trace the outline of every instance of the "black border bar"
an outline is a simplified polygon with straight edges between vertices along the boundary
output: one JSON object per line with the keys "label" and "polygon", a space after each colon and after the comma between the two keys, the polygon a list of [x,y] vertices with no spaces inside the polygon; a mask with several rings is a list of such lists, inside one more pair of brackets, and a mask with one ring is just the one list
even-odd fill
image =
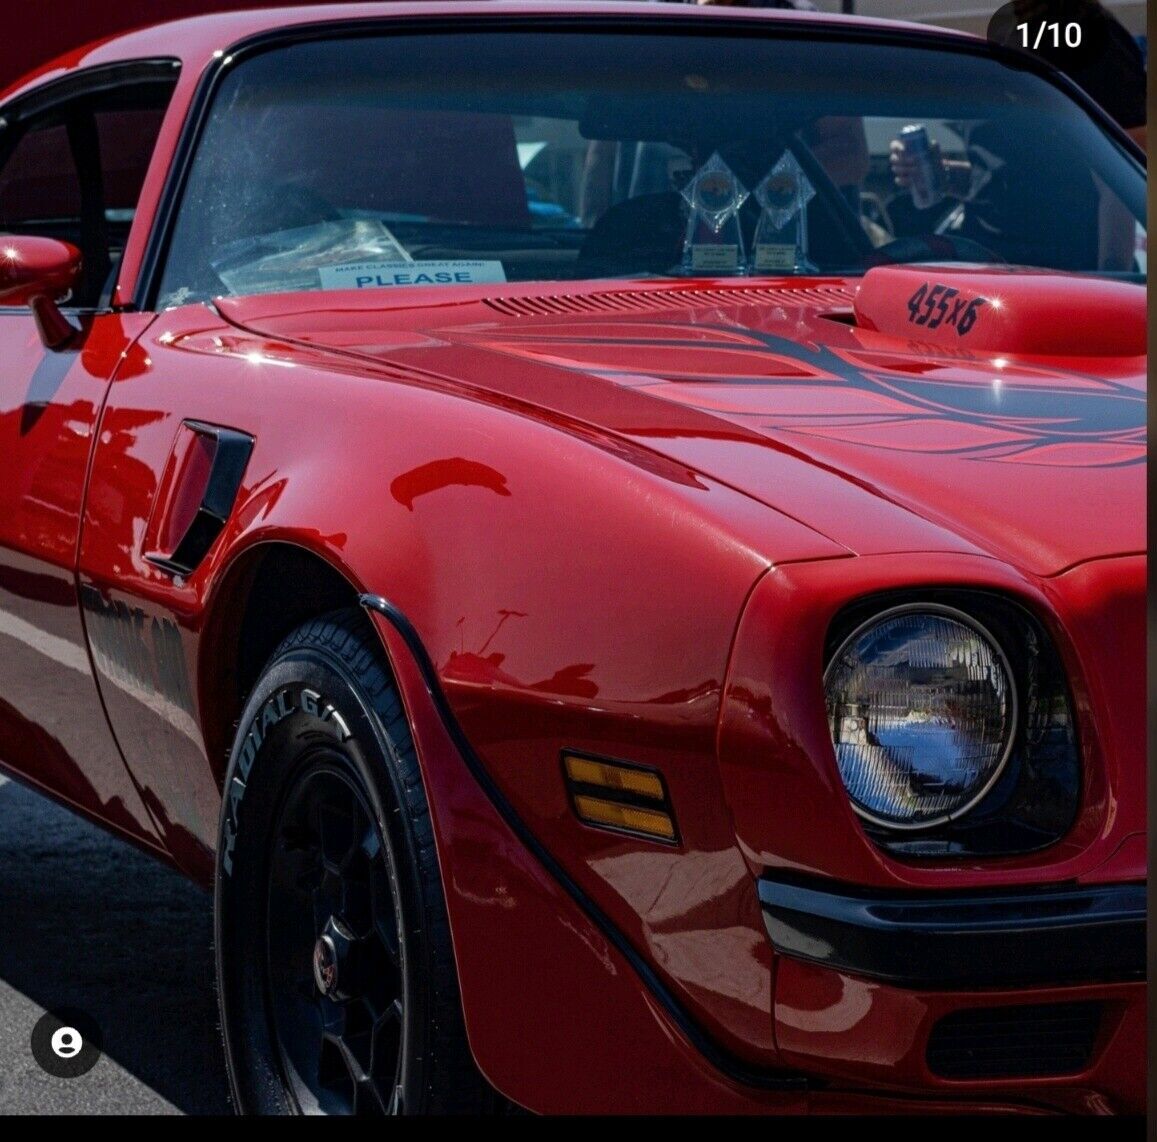
{"label": "black border bar", "polygon": [[965,989],[1098,983],[1144,979],[1146,971],[1146,885],[1142,883],[1081,887],[1073,885],[948,895],[873,893],[842,885],[789,882],[765,876],[758,885],[767,932],[779,954],[911,989]]}

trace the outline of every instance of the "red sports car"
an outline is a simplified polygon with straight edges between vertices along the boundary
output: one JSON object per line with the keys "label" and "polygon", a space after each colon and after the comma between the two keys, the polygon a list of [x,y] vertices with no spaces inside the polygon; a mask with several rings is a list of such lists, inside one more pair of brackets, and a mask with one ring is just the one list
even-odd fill
{"label": "red sports car", "polygon": [[234,1101],[246,1112],[424,1113],[518,1106],[538,1112],[1143,1112],[1145,1061],[1145,177],[1140,152],[1073,84],[1026,55],[932,29],[801,14],[645,3],[362,4],[208,16],[119,36],[58,59],[0,98],[0,758],[4,769],[214,888],[220,1009]]}

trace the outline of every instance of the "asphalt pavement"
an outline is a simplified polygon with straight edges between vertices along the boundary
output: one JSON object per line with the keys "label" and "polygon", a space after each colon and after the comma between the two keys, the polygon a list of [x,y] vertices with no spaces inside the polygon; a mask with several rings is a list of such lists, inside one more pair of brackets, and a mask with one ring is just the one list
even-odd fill
{"label": "asphalt pavement", "polygon": [[[214,997],[210,897],[167,868],[15,782],[0,778],[0,1114],[225,1114],[230,1113]],[[74,1078],[54,1078],[39,1067],[29,1050],[33,1027],[46,1010],[76,1008],[94,1018],[103,1036],[103,1054],[89,1072]]]}

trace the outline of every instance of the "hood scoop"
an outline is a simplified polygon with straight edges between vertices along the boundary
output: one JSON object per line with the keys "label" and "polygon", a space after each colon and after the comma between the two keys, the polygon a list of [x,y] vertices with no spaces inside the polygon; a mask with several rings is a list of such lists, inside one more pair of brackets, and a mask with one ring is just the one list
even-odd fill
{"label": "hood scoop", "polygon": [[1096,357],[1132,357],[1146,353],[1146,292],[1143,285],[1030,269],[984,268],[951,263],[875,267],[865,274],[854,301],[855,320],[860,327],[905,340],[966,350],[1021,355]]}
{"label": "hood scoop", "polygon": [[747,287],[737,286],[618,290],[592,293],[573,293],[520,297],[493,297],[484,299],[484,304],[503,315],[516,317],[562,316],[613,313],[642,313],[716,305],[766,305],[847,307],[852,299],[852,290],[842,284],[832,283],[797,287]]}

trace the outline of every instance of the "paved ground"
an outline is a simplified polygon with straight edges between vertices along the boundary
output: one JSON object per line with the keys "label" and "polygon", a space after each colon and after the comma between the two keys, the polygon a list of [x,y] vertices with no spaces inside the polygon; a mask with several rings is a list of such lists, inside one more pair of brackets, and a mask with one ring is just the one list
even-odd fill
{"label": "paved ground", "polygon": [[[154,1113],[222,1114],[229,1111],[216,1019],[211,948],[211,903],[208,896],[159,864],[17,784],[0,778],[0,1113]],[[72,1079],[53,1078],[38,1068],[28,1048],[32,1027],[45,1009],[75,1007],[95,1018],[104,1035],[104,1055],[88,1074]]]}

